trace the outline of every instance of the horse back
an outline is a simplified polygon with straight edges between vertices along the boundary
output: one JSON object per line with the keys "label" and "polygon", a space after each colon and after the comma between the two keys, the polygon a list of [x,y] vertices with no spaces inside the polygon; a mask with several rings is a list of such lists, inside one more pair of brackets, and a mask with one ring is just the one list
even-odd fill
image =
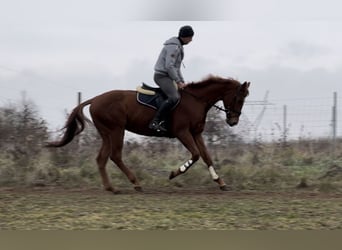
{"label": "horse back", "polygon": [[[90,107],[90,113],[94,122],[97,127],[105,127],[109,130],[113,130],[116,126],[138,134],[145,135],[155,135],[153,131],[148,128],[148,124],[152,120],[155,113],[155,109],[141,104],[137,101],[137,92],[132,90],[114,90],[105,93],[94,98]],[[182,97],[180,102],[176,108],[172,111],[171,118],[171,130],[179,129],[180,127],[189,126],[199,118],[196,114],[199,110],[186,95],[181,95]],[[169,137],[173,137],[171,133]]]}

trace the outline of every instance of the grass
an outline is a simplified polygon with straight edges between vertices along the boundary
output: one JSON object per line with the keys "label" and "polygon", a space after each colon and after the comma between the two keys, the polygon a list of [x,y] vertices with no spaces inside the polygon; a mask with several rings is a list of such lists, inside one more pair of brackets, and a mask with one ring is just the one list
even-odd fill
{"label": "grass", "polygon": [[122,172],[111,163],[107,165],[108,174],[114,186],[122,189],[124,194],[114,196],[99,189],[101,182],[95,161],[96,155],[94,148],[80,152],[71,149],[63,151],[44,151],[25,162],[7,153],[0,153],[0,230],[29,230],[33,229],[50,230],[60,229],[65,230],[188,230],[210,229],[214,230],[255,229],[281,230],[296,229],[342,229],[342,154],[331,155],[323,142],[310,142],[298,144],[294,143],[285,148],[276,144],[252,145],[244,145],[228,147],[215,147],[211,148],[215,169],[231,188],[232,192],[221,192],[211,179],[207,168],[201,159],[185,174],[171,181],[167,180],[170,171],[176,169],[190,157],[187,151],[173,144],[158,147],[151,150],[146,146],[138,144],[124,151],[124,160],[136,175],[147,192],[140,194],[132,191],[131,185]]}
{"label": "grass", "polygon": [[101,190],[63,190],[59,189],[21,190],[13,190],[0,192],[0,230],[57,230],[97,230],[102,229],[113,230],[225,230],[245,229],[249,230],[328,229],[342,229],[342,196],[335,194],[325,194],[302,192],[222,192],[214,190],[201,189],[194,191],[184,189],[162,190],[157,192],[149,190],[142,194],[126,190],[122,195],[112,195]]}

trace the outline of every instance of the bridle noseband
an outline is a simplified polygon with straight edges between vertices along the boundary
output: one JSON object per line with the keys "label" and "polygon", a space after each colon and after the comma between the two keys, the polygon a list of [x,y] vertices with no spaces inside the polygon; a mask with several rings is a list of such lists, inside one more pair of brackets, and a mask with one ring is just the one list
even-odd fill
{"label": "bridle noseband", "polygon": [[236,114],[236,116],[240,116],[241,115],[241,111],[227,109],[219,106],[215,104],[212,106],[215,107],[217,110],[222,111],[226,113],[226,115],[228,115],[232,113]]}

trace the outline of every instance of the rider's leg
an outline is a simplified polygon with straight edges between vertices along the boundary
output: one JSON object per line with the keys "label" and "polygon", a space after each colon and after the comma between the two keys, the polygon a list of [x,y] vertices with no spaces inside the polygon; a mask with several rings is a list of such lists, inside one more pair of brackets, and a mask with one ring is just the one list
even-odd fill
{"label": "rider's leg", "polygon": [[158,110],[157,110],[155,115],[151,122],[150,121],[149,128],[150,128],[159,132],[159,131],[163,132],[167,132],[167,128],[165,126],[165,121],[168,114],[170,110],[173,106],[173,104],[168,101],[168,99],[162,103]]}
{"label": "rider's leg", "polygon": [[155,74],[154,79],[158,86],[159,85],[164,94],[167,96],[167,99],[162,103],[160,107],[157,111],[154,117],[149,126],[152,129],[159,131],[166,132],[167,130],[165,126],[165,120],[169,114],[169,113],[172,108],[179,100],[180,96],[177,89],[176,84],[175,86],[174,81],[167,76],[162,75],[158,74]]}

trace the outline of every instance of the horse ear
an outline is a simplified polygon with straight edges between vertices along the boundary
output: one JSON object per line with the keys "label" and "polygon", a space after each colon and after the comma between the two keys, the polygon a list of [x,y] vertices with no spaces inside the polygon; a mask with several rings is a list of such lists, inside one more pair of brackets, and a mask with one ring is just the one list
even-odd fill
{"label": "horse ear", "polygon": [[242,86],[247,89],[249,88],[250,84],[250,82],[245,81]]}

